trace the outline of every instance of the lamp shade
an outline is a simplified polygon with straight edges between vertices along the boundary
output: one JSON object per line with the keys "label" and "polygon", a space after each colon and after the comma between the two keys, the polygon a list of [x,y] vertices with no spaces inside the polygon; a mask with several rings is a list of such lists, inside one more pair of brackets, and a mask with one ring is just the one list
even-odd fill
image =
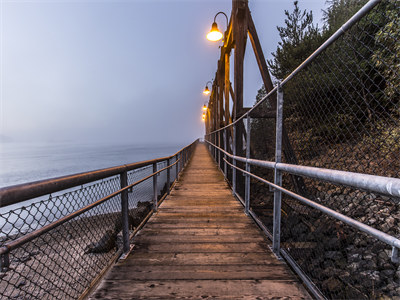
{"label": "lamp shade", "polygon": [[210,94],[210,89],[209,91],[208,86],[206,86],[203,92],[203,94],[207,95]]}
{"label": "lamp shade", "polygon": [[213,41],[218,41],[222,39],[223,38],[223,34],[218,30],[217,23],[215,22],[213,22],[211,30],[206,36],[208,40]]}

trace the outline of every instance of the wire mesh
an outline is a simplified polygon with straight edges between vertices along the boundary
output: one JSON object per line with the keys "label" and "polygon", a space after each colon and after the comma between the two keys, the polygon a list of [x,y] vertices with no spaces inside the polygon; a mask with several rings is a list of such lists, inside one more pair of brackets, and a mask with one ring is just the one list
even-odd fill
{"label": "wire mesh", "polygon": [[[9,266],[3,264],[0,274],[0,299],[76,299],[86,290],[90,287],[93,281],[119,254],[122,248],[121,195],[117,195],[78,216],[18,247],[7,254]],[[89,184],[60,192],[55,195],[24,202],[24,206],[6,207],[0,210],[0,247],[41,228],[119,190],[120,186],[120,176],[114,176]],[[131,232],[138,227],[152,209],[154,197],[153,184],[153,176],[128,189],[129,228]],[[127,173],[128,185],[147,177],[153,173],[153,164]],[[157,187],[158,199],[166,193],[167,171],[163,170],[157,177]],[[175,166],[170,169],[172,183],[177,177]],[[157,164],[158,171],[167,166],[167,161],[163,161]],[[177,160],[174,156],[170,161],[171,165]]]}
{"label": "wire mesh", "polygon": [[[382,1],[314,60],[287,82],[283,87],[284,101],[283,162],[293,164],[390,177],[400,178],[400,23],[398,15],[400,5],[399,1]],[[328,299],[385,299],[400,296],[400,265],[391,261],[391,247],[376,239],[301,203],[285,194],[282,200],[281,245],[292,257],[307,276]],[[283,174],[284,187],[336,211],[395,237],[400,238],[400,199],[307,178]],[[251,158],[275,161],[275,119],[267,116],[262,118],[253,117],[251,121]],[[273,191],[266,185],[251,179],[250,208],[271,232],[273,228]],[[274,183],[274,170],[251,166],[251,173]],[[275,94],[252,112],[257,115],[274,110]],[[240,184],[243,179],[242,174],[237,174],[237,193],[244,199]],[[245,147],[235,143],[236,155],[245,156]],[[240,132],[240,124],[236,123],[237,139],[244,139]],[[232,169],[228,168],[228,180],[232,184]],[[228,152],[232,153],[233,141],[229,140]],[[209,136],[211,143],[216,139]]]}

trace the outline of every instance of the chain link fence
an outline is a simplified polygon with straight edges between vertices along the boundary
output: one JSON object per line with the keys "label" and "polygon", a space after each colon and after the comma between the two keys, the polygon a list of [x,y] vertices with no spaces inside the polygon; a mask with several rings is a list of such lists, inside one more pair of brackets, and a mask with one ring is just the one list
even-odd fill
{"label": "chain link fence", "polygon": [[[400,1],[382,1],[283,85],[283,148],[282,163],[382,176],[389,178],[400,178]],[[391,246],[293,198],[283,193],[281,207],[281,247],[291,256],[302,271],[325,297],[332,299],[388,299],[400,296],[400,264],[391,260],[392,250]],[[283,173],[283,187],[324,206],[396,238],[400,240],[400,198],[393,197],[306,177],[302,177]],[[250,158],[275,162],[276,121],[274,117],[250,118]],[[250,185],[250,209],[272,234],[273,228],[274,191],[267,185],[253,178]],[[252,112],[255,116],[274,110],[277,97],[275,92]],[[251,173],[274,183],[274,170],[251,165]],[[245,178],[240,171],[236,171],[236,194],[245,200]],[[244,141],[247,130],[247,120],[244,118],[235,124],[237,130],[242,127]],[[226,149],[231,153],[235,142],[230,138]],[[227,179],[233,185],[232,169],[228,167]],[[245,146],[239,152],[239,156],[245,157],[246,150]],[[241,169],[245,169],[245,163],[235,162]],[[228,138],[230,127],[222,131]]]}
{"label": "chain link fence", "polygon": [[[4,250],[13,242],[18,242],[17,246],[2,252],[1,256],[0,289],[0,299],[76,299],[88,292],[94,283],[123,252],[123,222],[121,216],[121,177],[116,175],[44,196],[0,208],[0,249]],[[180,166],[178,172],[183,168],[183,164],[189,159],[194,143],[169,158],[170,179],[168,187],[167,168],[153,176],[153,163],[127,172],[128,188],[128,203],[129,235],[134,234],[138,227],[153,210],[154,201],[153,178],[157,176],[157,198],[161,199],[169,190],[172,184],[177,178],[176,165]],[[167,160],[155,161],[158,171],[168,166]],[[57,222],[60,223],[49,230],[44,230],[47,226],[51,226]],[[64,222],[60,222],[64,218],[68,219]]]}

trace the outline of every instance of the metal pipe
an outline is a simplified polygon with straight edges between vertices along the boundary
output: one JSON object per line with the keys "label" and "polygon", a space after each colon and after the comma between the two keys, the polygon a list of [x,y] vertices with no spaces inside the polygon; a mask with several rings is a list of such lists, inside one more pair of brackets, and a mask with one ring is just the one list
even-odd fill
{"label": "metal pipe", "polygon": [[[150,160],[127,164],[109,168],[59,177],[38,181],[1,188],[0,189],[0,207],[3,207],[45,195],[68,189],[74,187],[109,177],[118,175],[126,171],[127,172],[174,157],[179,151],[173,155]],[[183,148],[184,149],[198,142],[198,139],[191,144]]]}
{"label": "metal pipe", "polygon": [[281,190],[284,193],[298,200],[303,203],[320,211],[355,228],[367,233],[376,238],[389,245],[400,249],[400,240],[383,232],[348,217],[324,206],[304,197],[268,181],[244,170],[232,165],[228,161],[228,164],[237,169],[245,174],[248,174],[252,177],[273,187],[273,188]]}
{"label": "metal pipe", "polygon": [[176,172],[175,176],[176,178],[174,179],[178,180],[179,168],[179,154],[176,154],[176,163],[175,174]]}
{"label": "metal pipe", "polygon": [[[326,299],[319,289],[315,285],[304,273],[299,267],[290,255],[284,249],[280,248],[280,253],[291,266],[296,273],[301,279],[307,288],[313,295],[317,299]],[[273,240],[273,236],[264,224],[252,210],[249,210],[249,214],[255,222],[269,239],[272,241]],[[237,194],[236,197],[240,203],[244,206],[243,199]]]}
{"label": "metal pipe", "polygon": [[[123,247],[123,251],[124,253],[128,253],[130,249],[129,234],[129,212],[128,195],[128,191],[124,189],[121,193],[121,213],[122,223]],[[125,172],[121,173],[120,176],[120,187],[121,189],[125,188],[128,184],[128,178],[126,170]]]}
{"label": "metal pipe", "polygon": [[179,160],[173,164],[168,167],[159,170],[155,173],[149,175],[113,193],[90,204],[50,224],[46,225],[41,228],[30,233],[6,244],[0,247],[0,255],[7,253],[24,244],[34,239],[55,228],[76,217],[97,206],[127,190],[151,178],[161,172],[173,166],[178,164]]}
{"label": "metal pipe", "polygon": [[[233,129],[233,144],[232,142],[233,161],[232,161],[234,166],[236,166],[236,161],[234,158],[236,154],[236,127],[234,124]],[[232,171],[232,186],[233,194],[236,194],[236,168],[233,168]]]}
{"label": "metal pipe", "polygon": [[[226,153],[225,155],[227,148],[227,133],[225,129],[224,132],[224,136],[223,134],[224,142],[224,159],[226,159]],[[224,171],[225,177],[226,179],[228,175],[227,172],[227,165],[225,161],[224,162]]]}
{"label": "metal pipe", "polygon": [[[246,174],[245,183],[245,212],[248,216],[249,213],[250,203],[250,176]],[[246,125],[247,129],[246,136],[246,159],[250,158],[250,148],[251,130],[250,117],[248,116],[246,120]],[[250,172],[250,164],[247,163],[247,160],[245,165],[246,171]]]}
{"label": "metal pipe", "polygon": [[157,199],[158,195],[157,186],[157,176],[158,178],[156,171],[157,173],[157,163],[154,163],[153,166],[153,174],[156,174],[154,175],[153,176],[153,207],[154,211],[157,211],[158,207]]}
{"label": "metal pipe", "polygon": [[167,167],[168,165],[167,174],[167,195],[171,194],[170,193],[170,167],[169,169],[170,163],[170,158],[168,158],[167,161]]}
{"label": "metal pipe", "polygon": [[394,197],[400,198],[400,179],[396,178],[380,176],[351,172],[328,169],[304,166],[282,163],[275,163],[270,161],[266,161],[253,159],[247,159],[244,157],[235,156],[225,152],[226,155],[238,161],[246,163],[247,162],[252,165],[272,169],[276,168],[281,171],[287,172],[294,175],[304,176],[315,179],[329,182],[336,184],[344,185],[359,189]]}
{"label": "metal pipe", "polygon": [[[276,122],[276,132],[275,163],[277,164],[281,162],[282,152],[282,142],[283,120],[283,93],[281,85],[278,83],[277,101]],[[279,256],[280,250],[281,220],[281,204],[282,192],[276,188],[274,191],[273,222],[273,250],[276,255]],[[275,185],[282,186],[282,172],[275,167],[274,174],[274,179]]]}

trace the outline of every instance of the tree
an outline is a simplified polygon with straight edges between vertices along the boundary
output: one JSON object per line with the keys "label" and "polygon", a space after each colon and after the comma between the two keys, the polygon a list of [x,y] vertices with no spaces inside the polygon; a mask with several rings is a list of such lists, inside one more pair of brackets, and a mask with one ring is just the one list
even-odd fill
{"label": "tree", "polygon": [[274,58],[268,62],[272,75],[276,78],[280,80],[284,79],[288,75],[305,59],[317,48],[321,41],[321,36],[317,25],[313,25],[313,18],[312,11],[308,12],[306,10],[301,11],[298,5],[298,1],[294,1],[294,10],[290,14],[289,11],[285,10],[286,17],[285,22],[286,26],[284,27],[277,26],[277,27],[281,40],[278,44],[276,52],[272,54]]}

